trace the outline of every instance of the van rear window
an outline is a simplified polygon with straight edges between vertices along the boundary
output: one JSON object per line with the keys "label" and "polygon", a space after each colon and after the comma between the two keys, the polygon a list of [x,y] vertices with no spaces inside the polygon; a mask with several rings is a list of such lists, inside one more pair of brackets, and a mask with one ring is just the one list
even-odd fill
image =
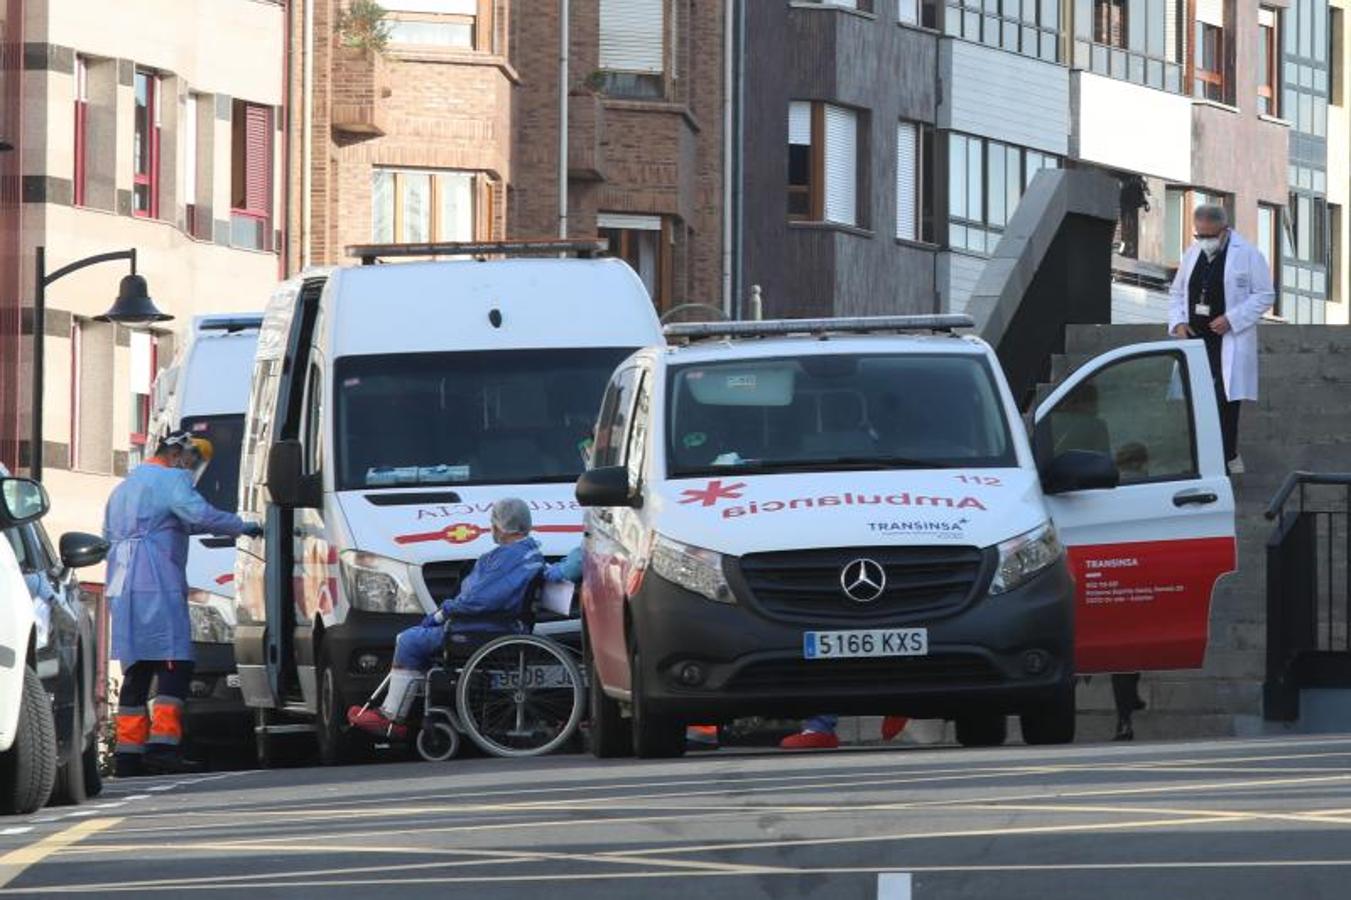
{"label": "van rear window", "polygon": [[1006,467],[1016,463],[1004,407],[985,358],[962,354],[840,354],[732,361],[672,367],[669,385],[668,470],[671,477],[706,475],[733,469],[743,471],[823,471],[847,469]]}
{"label": "van rear window", "polygon": [[428,484],[512,484],[574,481],[584,469],[581,448],[593,429],[602,394],[612,371],[636,348],[577,348],[560,350],[497,351],[355,356],[338,359],[335,368],[336,417],[334,421],[338,490],[350,490]]}
{"label": "van rear window", "polygon": [[198,437],[204,437],[211,441],[213,448],[213,457],[197,485],[198,491],[216,508],[231,512],[237,512],[241,452],[245,419],[243,414],[217,416],[185,417],[180,427]]}

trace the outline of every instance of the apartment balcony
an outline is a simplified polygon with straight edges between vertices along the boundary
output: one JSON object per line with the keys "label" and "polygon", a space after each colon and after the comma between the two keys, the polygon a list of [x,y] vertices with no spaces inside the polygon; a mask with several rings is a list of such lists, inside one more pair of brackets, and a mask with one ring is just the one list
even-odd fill
{"label": "apartment balcony", "polygon": [[1188,97],[1085,71],[1072,71],[1071,77],[1072,156],[1111,168],[1163,178],[1175,183],[1188,184],[1193,182],[1193,103]]}
{"label": "apartment balcony", "polygon": [[357,48],[339,47],[334,51],[331,108],[331,126],[335,134],[363,137],[383,136],[387,130],[387,103],[383,102],[391,95],[388,70],[383,56],[376,52]]}
{"label": "apartment balcony", "polygon": [[587,91],[572,92],[569,98],[568,170],[570,179],[600,182],[606,180],[604,143],[605,135],[605,108],[601,95]]}

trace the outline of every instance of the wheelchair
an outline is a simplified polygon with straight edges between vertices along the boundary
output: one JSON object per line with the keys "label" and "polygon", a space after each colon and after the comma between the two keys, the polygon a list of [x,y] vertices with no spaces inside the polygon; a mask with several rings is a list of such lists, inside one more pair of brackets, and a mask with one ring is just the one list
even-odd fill
{"label": "wheelchair", "polygon": [[[530,757],[548,754],[565,745],[577,731],[583,716],[587,688],[580,661],[580,620],[576,617],[537,623],[537,607],[542,584],[537,582],[527,593],[525,612],[518,620],[525,626],[525,633],[448,633],[440,662],[427,671],[412,702],[421,715],[411,714],[407,722],[420,758],[434,762],[450,760],[459,753],[463,734],[486,754],[501,757]],[[388,687],[388,675],[366,703],[372,706]]]}

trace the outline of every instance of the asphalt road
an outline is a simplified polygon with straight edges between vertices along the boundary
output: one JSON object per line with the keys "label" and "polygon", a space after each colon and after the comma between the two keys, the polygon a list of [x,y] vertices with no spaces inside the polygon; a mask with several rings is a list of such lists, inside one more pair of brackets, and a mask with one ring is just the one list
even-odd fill
{"label": "asphalt road", "polygon": [[668,762],[600,762],[580,755],[536,760],[465,759],[442,764],[407,763],[111,782],[104,796],[82,808],[51,809],[33,817],[0,819],[0,896],[148,894],[158,896],[548,898],[642,897],[755,898],[1116,898],[1339,898],[1351,893],[1351,737],[982,750],[900,748],[800,754],[719,751]]}

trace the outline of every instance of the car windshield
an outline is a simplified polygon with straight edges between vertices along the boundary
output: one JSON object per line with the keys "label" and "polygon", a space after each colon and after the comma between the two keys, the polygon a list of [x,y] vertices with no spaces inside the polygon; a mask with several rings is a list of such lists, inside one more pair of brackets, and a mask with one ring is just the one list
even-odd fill
{"label": "car windshield", "polygon": [[991,371],[983,357],[964,354],[844,354],[743,360],[673,367],[670,382],[668,471],[671,477],[705,475],[728,471],[803,471],[904,468],[999,467],[1015,465],[1008,426]]}
{"label": "car windshield", "polygon": [[235,513],[238,503],[238,484],[243,431],[245,418],[243,414],[232,415],[189,417],[184,417],[181,428],[195,436],[208,438],[213,446],[213,457],[197,485],[198,491],[216,508]]}
{"label": "car windshield", "polygon": [[335,375],[336,405],[337,489],[345,490],[427,484],[495,484],[574,481],[583,469],[581,446],[590,435],[605,386],[616,365],[633,352],[633,348],[585,348],[581,349],[406,354],[347,357],[338,360]]}

